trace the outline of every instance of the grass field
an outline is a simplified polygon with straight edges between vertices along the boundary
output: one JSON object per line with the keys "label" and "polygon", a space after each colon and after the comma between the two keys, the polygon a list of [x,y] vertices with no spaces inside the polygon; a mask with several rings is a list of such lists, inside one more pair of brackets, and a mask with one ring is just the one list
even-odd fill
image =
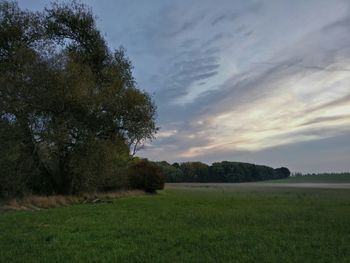
{"label": "grass field", "polygon": [[170,189],[162,191],[157,195],[148,195],[122,198],[110,203],[78,205],[32,212],[7,212],[0,214],[0,262],[350,262],[350,190],[256,188],[252,187],[241,191],[213,188],[192,190]]}
{"label": "grass field", "polygon": [[309,175],[307,176],[306,176],[289,177],[285,179],[280,179],[268,181],[266,182],[281,183],[350,183],[350,175]]}

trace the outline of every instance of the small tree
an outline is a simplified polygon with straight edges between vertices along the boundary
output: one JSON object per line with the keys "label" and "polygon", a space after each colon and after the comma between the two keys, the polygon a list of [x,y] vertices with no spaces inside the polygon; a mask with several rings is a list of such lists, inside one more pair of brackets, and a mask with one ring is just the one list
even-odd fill
{"label": "small tree", "polygon": [[131,187],[137,189],[141,189],[149,193],[155,193],[156,191],[164,188],[164,176],[161,171],[157,165],[151,162],[145,160],[141,160],[136,163],[129,168],[128,173],[129,178]]}
{"label": "small tree", "polygon": [[283,167],[275,169],[278,178],[285,178],[289,177],[291,173],[289,169],[285,167]]}

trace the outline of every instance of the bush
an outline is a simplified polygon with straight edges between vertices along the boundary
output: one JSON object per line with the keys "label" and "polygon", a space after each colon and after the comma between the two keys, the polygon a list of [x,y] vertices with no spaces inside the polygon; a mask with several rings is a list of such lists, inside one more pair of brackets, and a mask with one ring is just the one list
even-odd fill
{"label": "bush", "polygon": [[158,166],[155,164],[145,160],[140,160],[129,168],[128,175],[131,187],[137,189],[141,189],[149,193],[155,193],[156,191],[164,188],[164,176]]}
{"label": "bush", "polygon": [[278,178],[286,178],[290,176],[290,174],[291,174],[289,169],[285,167],[283,167],[275,169],[276,174],[277,172]]}

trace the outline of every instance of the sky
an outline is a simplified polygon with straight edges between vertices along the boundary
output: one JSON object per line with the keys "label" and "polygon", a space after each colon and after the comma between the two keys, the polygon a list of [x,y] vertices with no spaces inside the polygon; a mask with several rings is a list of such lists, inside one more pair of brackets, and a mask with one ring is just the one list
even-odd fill
{"label": "sky", "polygon": [[[350,171],[350,1],[346,0],[238,0],[98,0],[84,0],[97,17],[97,25],[105,37],[111,49],[124,46],[134,66],[134,73],[138,86],[151,94],[158,108],[157,124],[160,128],[155,140],[147,145],[138,155],[154,160],[166,160],[170,162],[199,161],[210,163],[223,160],[248,162],[278,167],[285,166],[295,172],[333,172]],[[40,10],[51,2],[40,0],[19,0],[21,8]]]}

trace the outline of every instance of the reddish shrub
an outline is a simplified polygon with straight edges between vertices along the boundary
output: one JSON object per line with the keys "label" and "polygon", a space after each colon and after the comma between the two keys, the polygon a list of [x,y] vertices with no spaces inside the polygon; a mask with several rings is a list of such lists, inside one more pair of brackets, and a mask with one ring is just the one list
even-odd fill
{"label": "reddish shrub", "polygon": [[164,188],[164,176],[158,166],[151,162],[145,160],[141,160],[135,164],[130,167],[128,171],[128,175],[131,187],[137,189],[141,189],[149,193],[155,193],[156,191]]}

